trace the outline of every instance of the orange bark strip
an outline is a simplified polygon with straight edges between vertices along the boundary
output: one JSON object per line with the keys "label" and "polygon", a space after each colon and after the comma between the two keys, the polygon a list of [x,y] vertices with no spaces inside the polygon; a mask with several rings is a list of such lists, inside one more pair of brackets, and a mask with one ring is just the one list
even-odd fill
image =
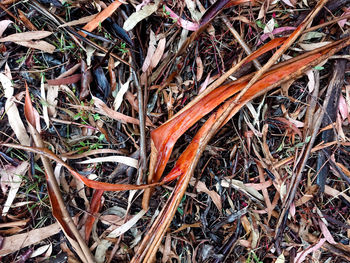
{"label": "orange bark strip", "polygon": [[[286,66],[271,71],[267,73],[245,93],[239,101],[234,109],[226,119],[222,126],[228,122],[246,103],[255,97],[259,96],[263,92],[267,92],[266,87],[273,87],[272,85],[277,82],[291,75],[299,69],[315,60],[324,53],[318,53]],[[197,152],[201,136],[206,133],[211,129],[211,124],[215,122],[230,104],[237,98],[233,97],[221,106],[215,114],[212,114],[205,124],[201,128],[193,139],[191,143],[185,151],[179,158],[174,167],[171,171],[163,180],[168,181],[176,176],[183,175],[188,168]],[[244,85],[239,85],[238,87],[230,86],[236,89],[244,87]],[[246,82],[242,84],[246,84]]]}
{"label": "orange bark strip", "polygon": [[[117,0],[116,0],[113,2],[106,8],[102,11],[93,19],[87,24],[83,27],[83,29],[89,32],[91,32],[95,29],[107,18],[113,14],[116,10],[122,3]],[[79,32],[82,36],[86,37],[86,34]]]}
{"label": "orange bark strip", "polygon": [[[197,103],[179,115],[174,117],[170,122],[167,122],[156,129],[151,134],[152,142],[158,154],[154,166],[150,168],[151,173],[154,170],[153,180],[150,180],[149,183],[159,181],[160,178],[170,157],[173,147],[180,136],[196,122],[211,111],[225,100],[233,95],[237,92],[243,89],[243,88],[247,83],[247,81],[242,82],[236,81],[236,82],[224,85],[214,90]],[[263,54],[282,44],[286,38],[276,38],[251,54],[246,60],[244,64],[248,63]]]}
{"label": "orange bark strip", "polygon": [[141,185],[119,184],[114,184],[102,182],[91,180],[80,174],[76,171],[70,166],[64,162],[56,155],[53,152],[46,148],[37,147],[33,147],[21,145],[4,143],[5,144],[0,144],[7,147],[11,147],[34,153],[39,154],[59,163],[63,166],[75,177],[81,181],[87,186],[91,188],[96,189],[107,191],[118,191],[135,190],[139,190],[153,187],[161,185],[161,183],[145,184]]}

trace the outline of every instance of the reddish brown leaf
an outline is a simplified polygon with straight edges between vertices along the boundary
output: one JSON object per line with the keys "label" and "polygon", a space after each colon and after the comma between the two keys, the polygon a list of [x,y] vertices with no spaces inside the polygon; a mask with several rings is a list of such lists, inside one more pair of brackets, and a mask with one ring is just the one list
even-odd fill
{"label": "reddish brown leaf", "polygon": [[64,85],[72,84],[78,82],[81,78],[82,75],[80,74],[75,74],[68,77],[56,79],[47,80],[47,82],[48,84],[53,86]]}
{"label": "reddish brown leaf", "polygon": [[92,81],[92,75],[90,69],[88,69],[87,65],[83,59],[81,62],[81,82],[80,97],[79,95],[80,100],[82,100],[86,98],[89,95],[90,91],[89,86],[90,88],[90,84]]}
{"label": "reddish brown leaf", "polygon": [[76,239],[69,226],[66,221],[67,220],[64,220],[62,212],[60,208],[60,206],[56,196],[54,193],[53,187],[46,173],[45,172],[47,183],[47,187],[51,205],[52,209],[52,213],[53,215],[57,220],[60,224],[67,235],[74,240],[76,240]]}
{"label": "reddish brown leaf", "polygon": [[101,198],[104,192],[104,190],[96,190],[93,195],[92,200],[90,206],[90,215],[89,215],[85,224],[85,240],[89,240],[93,225],[96,219],[95,214],[99,212],[101,207]]}
{"label": "reddish brown leaf", "polygon": [[29,123],[34,127],[36,126],[35,115],[31,100],[27,83],[25,81],[26,92],[25,101],[25,105],[24,110],[25,116],[28,122]]}

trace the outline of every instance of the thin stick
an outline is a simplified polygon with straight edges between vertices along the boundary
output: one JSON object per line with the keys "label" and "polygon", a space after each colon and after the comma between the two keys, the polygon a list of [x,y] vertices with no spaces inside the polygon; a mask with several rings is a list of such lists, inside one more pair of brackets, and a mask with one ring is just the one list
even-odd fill
{"label": "thin stick", "polygon": [[138,176],[137,183],[139,184],[142,182],[143,176],[146,172],[147,168],[147,161],[146,140],[145,120],[145,116],[144,99],[142,88],[138,80],[138,76],[135,71],[131,68],[133,77],[134,83],[136,87],[138,96],[139,117],[140,139],[140,165],[138,171]]}
{"label": "thin stick", "polygon": [[[241,37],[239,33],[234,29],[226,15],[222,14],[224,15],[221,15],[221,18],[232,34],[236,39],[238,42],[242,47],[247,55],[250,55],[252,52],[248,45],[247,45]],[[258,60],[254,58],[253,63],[257,70],[261,69],[262,67]]]}

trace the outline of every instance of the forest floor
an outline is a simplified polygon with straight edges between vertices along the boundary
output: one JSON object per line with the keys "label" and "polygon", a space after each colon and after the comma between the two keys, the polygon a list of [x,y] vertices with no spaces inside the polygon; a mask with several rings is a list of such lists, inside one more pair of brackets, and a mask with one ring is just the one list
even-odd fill
{"label": "forest floor", "polygon": [[184,0],[180,1],[140,0],[0,0],[0,262],[240,262],[249,263],[272,262],[350,262],[350,131],[349,36],[350,0],[260,0]]}

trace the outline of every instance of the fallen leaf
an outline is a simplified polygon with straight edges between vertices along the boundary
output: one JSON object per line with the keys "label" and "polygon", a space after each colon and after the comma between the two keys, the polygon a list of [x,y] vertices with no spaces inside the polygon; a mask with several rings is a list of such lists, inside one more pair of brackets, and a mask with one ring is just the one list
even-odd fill
{"label": "fallen leaf", "polygon": [[60,232],[61,231],[60,227],[58,223],[55,223],[46,227],[45,227],[32,230],[26,233],[14,235],[13,236],[5,237],[4,240],[2,248],[0,250],[0,256],[4,256],[18,251],[19,250],[28,246],[33,245],[39,242]]}
{"label": "fallen leaf", "polygon": [[115,98],[113,105],[115,111],[117,111],[119,108],[123,101],[124,94],[128,91],[131,79],[130,77],[124,84],[121,84],[120,88]]}
{"label": "fallen leaf", "polygon": [[284,263],[285,262],[285,258],[283,253],[281,253],[276,260],[275,263]]}
{"label": "fallen leaf", "polygon": [[287,5],[291,7],[295,7],[295,1],[292,1],[292,2],[289,0],[282,0],[283,2],[287,4]]}
{"label": "fallen leaf", "polygon": [[156,49],[155,47],[156,43],[156,40],[154,32],[151,29],[150,32],[150,39],[149,43],[146,57],[142,66],[142,71],[145,72],[146,72],[148,68],[149,68],[151,64],[151,60],[153,56]]}
{"label": "fallen leaf", "polygon": [[47,79],[47,83],[52,86],[66,85],[75,83],[81,80],[82,74],[75,74],[64,78],[52,79]]}
{"label": "fallen leaf", "polygon": [[313,43],[307,43],[309,44],[303,43],[299,43],[299,45],[303,50],[307,51],[311,51],[316,49],[327,45],[333,42],[327,41],[323,41],[325,42]]}
{"label": "fallen leaf", "polygon": [[25,127],[23,123],[16,105],[14,101],[15,99],[13,96],[14,89],[13,88],[11,80],[5,75],[2,73],[0,73],[0,81],[4,89],[4,94],[7,99],[5,103],[5,111],[8,117],[8,120],[11,127],[21,144],[26,145],[30,145],[30,139],[28,135]]}
{"label": "fallen leaf", "polygon": [[87,23],[89,22],[97,16],[97,14],[93,14],[95,15],[92,15],[84,17],[78,19],[73,21],[67,22],[58,26],[58,28],[62,27],[73,26]]}
{"label": "fallen leaf", "polygon": [[120,156],[109,156],[107,157],[102,157],[94,158],[83,161],[78,162],[78,163],[83,164],[99,163],[108,162],[117,162],[125,164],[131,167],[138,168],[138,160],[135,159],[130,157]]}
{"label": "fallen leaf", "polygon": [[57,99],[58,95],[58,86],[48,86],[47,89],[47,94],[48,112],[49,116],[54,117],[56,117],[57,113],[56,108],[58,101]]}
{"label": "fallen leaf", "polygon": [[330,244],[336,244],[336,243],[334,239],[331,234],[326,225],[322,220],[318,220],[321,231],[323,235]]}
{"label": "fallen leaf", "polygon": [[29,32],[17,33],[10,35],[6,37],[0,38],[0,42],[24,42],[28,41],[41,39],[51,35],[52,33],[53,32],[45,31],[31,31]]}
{"label": "fallen leaf", "polygon": [[199,29],[199,25],[198,23],[194,23],[190,21],[184,19],[179,16],[171,10],[168,6],[164,5],[164,8],[167,13],[173,20],[176,24],[185,29],[191,31],[196,31]]}
{"label": "fallen leaf", "polygon": [[93,225],[96,219],[96,214],[100,211],[101,205],[101,199],[104,192],[104,190],[95,190],[91,201],[89,213],[90,213],[86,221],[85,226],[85,240],[87,241],[89,240]]}
{"label": "fallen leaf", "polygon": [[326,240],[326,238],[322,238],[315,244],[310,246],[306,249],[301,252],[298,253],[295,258],[295,263],[300,263],[304,262],[305,259],[307,255],[321,248],[324,243]]}
{"label": "fallen leaf", "polygon": [[53,45],[48,43],[49,42],[43,41],[16,41],[15,43],[23,46],[40,50],[44,52],[45,52],[52,54],[55,50],[57,48]]}
{"label": "fallen leaf", "polygon": [[156,67],[161,59],[164,53],[164,51],[166,43],[166,38],[161,38],[158,43],[158,45],[151,59],[150,66],[152,69]]}
{"label": "fallen leaf", "polygon": [[[201,60],[200,56],[197,56],[195,60],[196,62],[197,67],[196,76],[196,80],[199,81],[200,81],[203,75],[204,69],[202,59]],[[206,82],[207,84],[209,79],[207,77]],[[202,85],[204,86],[208,85],[206,84],[207,85]],[[209,75],[208,76],[209,78]]]}
{"label": "fallen leaf", "polygon": [[157,11],[160,0],[155,0],[155,3],[148,3],[142,7],[143,8],[139,10],[130,15],[128,19],[124,22],[123,29],[127,31],[129,31],[133,29],[136,25],[138,23],[152,14],[156,11]]}
{"label": "fallen leaf", "polygon": [[342,119],[343,120],[347,119],[349,116],[349,109],[345,99],[343,95],[340,95],[339,101],[339,105],[338,108],[341,115]]}
{"label": "fallen leaf", "polygon": [[[5,166],[5,168],[4,169],[0,169],[0,173],[1,179],[5,173],[6,175],[7,173],[6,177],[8,181],[7,183],[10,189],[7,195],[7,198],[5,204],[3,205],[2,216],[6,216],[15,198],[21,184],[22,180],[22,179],[25,175],[29,166],[28,162],[23,162],[18,166],[17,167],[11,166]],[[1,180],[2,182],[1,183],[3,184],[3,180]]]}
{"label": "fallen leaf", "polygon": [[307,85],[308,87],[309,92],[312,93],[316,84],[315,80],[314,69],[311,69],[307,71],[306,74],[309,80]]}
{"label": "fallen leaf", "polygon": [[101,100],[96,97],[92,96],[92,98],[94,102],[94,104],[97,109],[96,111],[101,114],[105,115],[111,118],[122,122],[127,123],[139,124],[139,120],[135,118],[131,117],[130,117],[119,112],[115,111],[111,109]]}
{"label": "fallen leaf", "polygon": [[48,113],[48,108],[47,104],[45,91],[44,84],[44,78],[42,75],[40,89],[41,94],[41,98],[43,101],[42,106],[43,112],[43,116],[46,126],[46,128],[49,128],[50,125]]}
{"label": "fallen leaf", "polygon": [[[118,237],[133,227],[143,216],[147,212],[144,210],[142,210],[131,219],[121,226],[114,230],[109,234],[106,236],[109,238],[114,238]],[[105,262],[105,259],[106,253],[108,249],[112,244],[112,242],[106,239],[103,239],[99,244],[96,249],[95,256],[97,262],[100,263]]]}
{"label": "fallen leaf", "polygon": [[[216,192],[208,189],[204,182],[200,181],[198,181],[196,187],[197,192],[203,192],[210,196],[210,197],[214,203],[218,210],[221,215],[222,212],[222,203],[220,195]],[[194,179],[190,181],[191,186],[195,185],[195,181]]]}
{"label": "fallen leaf", "polygon": [[47,244],[49,245],[44,245],[34,250],[32,254],[31,253],[30,258],[33,258],[38,256],[44,253],[51,247],[52,247],[52,244]]}

